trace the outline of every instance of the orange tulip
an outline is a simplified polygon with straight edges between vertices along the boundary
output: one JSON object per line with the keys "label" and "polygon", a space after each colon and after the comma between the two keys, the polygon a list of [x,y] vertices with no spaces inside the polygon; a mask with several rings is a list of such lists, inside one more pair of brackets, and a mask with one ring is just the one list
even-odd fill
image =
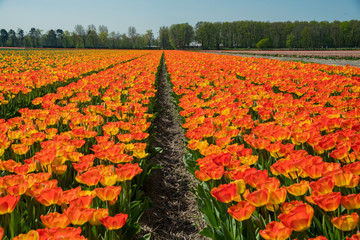
{"label": "orange tulip", "polygon": [[0,215],[4,215],[5,214],[10,213],[15,209],[16,205],[20,199],[20,196],[7,195],[3,197],[0,197]]}
{"label": "orange tulip", "polygon": [[61,188],[59,187],[53,187],[49,189],[45,189],[39,194],[34,196],[37,201],[42,204],[46,206],[49,206],[54,204],[58,204],[58,202],[63,192]]}
{"label": "orange tulip", "polygon": [[265,189],[258,190],[251,193],[247,189],[243,195],[246,200],[250,203],[256,207],[260,207],[266,205],[269,201],[270,193],[269,195],[269,190],[265,188]]}
{"label": "orange tulip", "polygon": [[17,195],[15,196],[22,195],[27,191],[27,190],[29,186],[29,183],[25,182],[24,183],[20,183],[12,186],[10,186],[6,188],[5,189],[7,193],[7,194],[12,195]]}
{"label": "orange tulip", "polygon": [[240,201],[240,197],[236,190],[237,190],[237,186],[235,183],[232,183],[228,184],[223,184],[219,186],[212,189],[211,191],[211,195],[219,201],[221,202],[228,203],[232,201]]}
{"label": "orange tulip", "polygon": [[343,196],[341,198],[341,205],[348,210],[357,209],[359,209],[360,207],[360,194],[349,194],[351,195]]}
{"label": "orange tulip", "polygon": [[46,215],[41,215],[40,218],[43,225],[47,228],[63,228],[67,227],[70,223],[70,222],[66,214],[61,214],[57,212],[51,212]]}
{"label": "orange tulip", "polygon": [[39,234],[38,232],[34,230],[30,230],[29,232],[25,234],[21,234],[13,238],[13,240],[38,240],[40,239]]}
{"label": "orange tulip", "polygon": [[99,171],[95,170],[90,170],[86,172],[85,172],[80,175],[77,175],[75,178],[76,181],[80,183],[85,184],[88,186],[93,186],[98,184],[102,176]]}
{"label": "orange tulip", "polygon": [[291,194],[295,196],[300,196],[305,194],[308,190],[309,186],[309,182],[304,180],[299,183],[297,183],[293,184],[288,187],[286,187],[287,191]]}
{"label": "orange tulip", "polygon": [[108,216],[109,216],[109,211],[106,207],[106,209],[102,208],[103,209],[94,209],[93,211],[93,215],[91,219],[89,221],[90,224],[93,225],[101,225],[100,219],[104,218]]}
{"label": "orange tulip", "polygon": [[89,221],[92,218],[93,214],[93,209],[91,209],[80,207],[68,207],[64,212],[67,216],[71,223],[71,224],[76,225],[82,225]]}
{"label": "orange tulip", "polygon": [[0,239],[2,239],[4,231],[4,230],[1,226],[0,228]]}
{"label": "orange tulip", "polygon": [[342,231],[351,231],[355,229],[356,228],[359,221],[359,217],[357,213],[355,212],[350,215],[348,214],[342,215],[339,217],[333,217],[331,220],[334,226]]}
{"label": "orange tulip", "polygon": [[280,214],[278,217],[283,225],[295,231],[303,231],[309,228],[314,214],[314,212],[313,208],[309,205],[305,204],[301,204],[295,208],[290,211],[289,213],[285,214]]}
{"label": "orange tulip", "polygon": [[108,187],[101,188],[97,188],[94,190],[97,196],[103,201],[112,201],[118,198],[118,194],[119,195],[121,190],[121,186],[115,187],[117,186],[106,186]]}
{"label": "orange tulip", "polygon": [[115,169],[117,177],[117,181],[123,181],[130,180],[138,174],[139,174],[143,171],[142,170],[137,163],[135,164],[128,163],[123,165],[119,164],[117,169]]}
{"label": "orange tulip", "polygon": [[324,194],[317,196],[313,199],[316,204],[325,211],[332,211],[336,210],[339,206],[341,202],[341,193],[339,192],[330,192],[332,193]]}
{"label": "orange tulip", "polygon": [[324,177],[319,179],[318,181],[312,182],[309,185],[313,191],[316,191],[320,193],[320,194],[331,193],[335,185],[335,183],[334,179],[330,176],[328,177]]}
{"label": "orange tulip", "polygon": [[84,238],[80,236],[81,230],[81,228],[67,227],[65,228],[51,228],[39,229],[35,230],[39,233],[40,237],[40,239],[62,239],[81,240],[85,240]]}
{"label": "orange tulip", "polygon": [[80,207],[90,208],[90,207],[92,203],[93,197],[90,195],[84,195],[86,196],[82,196],[77,198],[72,199],[69,203],[69,206]]}
{"label": "orange tulip", "polygon": [[272,191],[270,192],[269,203],[273,204],[274,205],[284,203],[286,199],[287,193],[286,187],[282,187],[274,191]]}
{"label": "orange tulip", "polygon": [[287,227],[280,222],[273,221],[273,222],[268,223],[265,229],[264,230],[260,230],[259,232],[262,237],[267,240],[284,240],[290,237],[292,233],[293,230],[292,229]]}
{"label": "orange tulip", "polygon": [[250,218],[253,213],[256,209],[257,208],[249,203],[250,202],[245,201],[241,201],[236,205],[230,206],[232,207],[228,208],[228,213],[234,218],[238,221],[242,221]]}
{"label": "orange tulip", "polygon": [[126,214],[119,213],[113,217],[109,216],[100,219],[100,220],[105,227],[110,230],[116,230],[122,228],[125,224],[128,217],[128,215]]}

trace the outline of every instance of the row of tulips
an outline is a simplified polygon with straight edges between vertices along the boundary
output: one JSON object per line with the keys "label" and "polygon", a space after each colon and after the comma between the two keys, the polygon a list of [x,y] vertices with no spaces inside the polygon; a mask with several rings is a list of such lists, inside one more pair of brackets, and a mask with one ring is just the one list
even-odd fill
{"label": "row of tulips", "polygon": [[13,117],[14,113],[20,109],[19,106],[28,107],[33,98],[42,96],[49,92],[54,92],[59,87],[65,86],[72,82],[76,82],[78,79],[91,74],[112,67],[117,64],[128,61],[148,53],[148,51],[103,51],[93,50],[89,51],[79,50],[60,50],[44,51],[26,50],[22,51],[10,50],[2,50],[0,53],[0,114],[7,119]]}
{"label": "row of tulips", "polygon": [[360,161],[360,77],[360,69],[355,67],[341,67],[263,59],[174,51],[166,51],[165,56],[167,68],[183,121],[189,154],[185,156],[184,161],[188,169],[200,182],[195,190],[200,209],[208,226],[200,234],[215,239],[345,239],[359,239],[359,220],[360,198],[359,189]]}
{"label": "row of tulips", "polygon": [[[153,51],[144,56],[83,78],[66,86],[57,89],[57,93],[50,93],[32,100],[33,108],[23,108],[18,111],[22,116],[0,121],[0,228],[0,236],[4,239],[131,239],[140,231],[139,219],[149,204],[142,194],[141,187],[151,170],[151,166],[147,162],[151,150],[148,144],[149,130],[153,118],[156,75],[161,56],[161,51]],[[140,54],[134,51],[127,56]]]}

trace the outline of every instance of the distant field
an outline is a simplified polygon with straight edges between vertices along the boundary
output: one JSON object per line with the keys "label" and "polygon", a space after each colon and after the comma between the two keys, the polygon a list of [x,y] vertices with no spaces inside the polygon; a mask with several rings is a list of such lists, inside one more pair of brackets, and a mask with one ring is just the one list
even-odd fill
{"label": "distant field", "polygon": [[360,58],[360,50],[336,50],[312,51],[307,51],[285,50],[253,50],[237,51],[230,50],[226,51],[221,51],[224,52],[239,53],[244,54],[255,54],[268,55],[272,55],[280,56],[282,55],[287,56],[308,57],[312,57],[333,58]]}

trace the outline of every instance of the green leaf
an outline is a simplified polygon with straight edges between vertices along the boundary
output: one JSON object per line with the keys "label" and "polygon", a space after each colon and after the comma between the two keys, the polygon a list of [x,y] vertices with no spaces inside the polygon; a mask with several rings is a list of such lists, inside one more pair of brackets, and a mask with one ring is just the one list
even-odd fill
{"label": "green leaf", "polygon": [[193,175],[195,176],[196,166],[197,166],[196,162],[193,158],[192,154],[188,153],[186,153],[183,158],[183,161],[187,170]]}
{"label": "green leaf", "polygon": [[140,240],[150,240],[151,238],[151,233],[148,233],[143,236],[138,239]]}
{"label": "green leaf", "polygon": [[233,237],[229,230],[223,222],[221,222],[221,227],[222,231],[224,234],[226,240],[234,240],[234,235]]}
{"label": "green leaf", "polygon": [[206,237],[213,238],[214,238],[214,234],[213,233],[209,227],[205,227],[207,228],[202,229],[200,232],[201,235]]}

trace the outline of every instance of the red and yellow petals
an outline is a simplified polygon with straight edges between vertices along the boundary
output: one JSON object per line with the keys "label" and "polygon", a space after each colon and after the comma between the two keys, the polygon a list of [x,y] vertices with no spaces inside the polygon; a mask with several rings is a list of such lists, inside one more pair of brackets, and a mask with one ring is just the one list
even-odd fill
{"label": "red and yellow petals", "polygon": [[92,195],[85,195],[73,199],[69,202],[69,206],[72,207],[79,207],[90,208],[92,203],[93,199]]}
{"label": "red and yellow petals", "polygon": [[20,199],[20,196],[8,195],[7,195],[3,197],[0,197],[0,215],[5,215],[3,214],[11,213],[15,208],[17,204]]}
{"label": "red and yellow petals", "polygon": [[224,184],[212,189],[211,191],[211,195],[219,201],[221,202],[228,203],[234,201],[240,201],[240,196],[237,192],[237,186],[235,183],[232,183],[228,184]]}
{"label": "red and yellow petals", "polygon": [[314,214],[314,209],[309,205],[305,204],[301,204],[294,208],[288,213],[284,214],[284,213],[279,215],[278,217],[282,224],[289,228],[290,228],[295,231],[303,231],[309,228]]}
{"label": "red and yellow petals", "polygon": [[348,210],[357,209],[359,209],[360,207],[360,194],[352,194],[345,196],[341,196],[341,205]]}
{"label": "red and yellow petals", "polygon": [[109,210],[106,208],[103,208],[99,209],[94,209],[93,211],[93,215],[91,219],[90,218],[89,223],[92,225],[96,225],[94,226],[100,225],[102,224],[100,220],[101,219],[106,217],[109,216]]}
{"label": "red and yellow petals", "polygon": [[264,230],[260,230],[259,232],[262,237],[267,240],[283,240],[288,239],[291,235],[293,230],[291,228],[287,227],[280,222],[279,222],[274,221],[267,224],[265,229]]}
{"label": "red and yellow petals", "polygon": [[253,213],[256,209],[256,207],[246,201],[242,201],[235,205],[234,205],[229,208],[228,209],[228,213],[234,218],[238,221],[242,221],[250,218]]}
{"label": "red and yellow petals", "polygon": [[339,206],[341,202],[341,193],[339,192],[330,192],[332,193],[324,194],[320,195],[313,198],[314,202],[322,209],[325,211],[332,211],[336,210]]}
{"label": "red and yellow petals", "polygon": [[109,230],[116,230],[122,228],[125,224],[127,220],[128,216],[129,215],[125,214],[119,213],[120,214],[116,214],[114,217],[108,216],[100,219],[101,223]]}
{"label": "red and yellow petals", "polygon": [[37,201],[45,206],[49,206],[54,204],[58,204],[60,198],[61,198],[63,191],[60,187],[53,187],[49,189],[45,189],[40,192],[40,194],[34,196]]}
{"label": "red and yellow petals", "polygon": [[29,232],[25,234],[21,234],[11,239],[16,240],[39,240],[40,238],[39,234],[38,232],[34,230],[30,230]]}
{"label": "red and yellow petals", "polygon": [[72,225],[82,225],[89,221],[92,218],[93,214],[93,209],[89,208],[79,207],[68,207],[64,212],[67,216]]}
{"label": "red and yellow petals", "polygon": [[273,204],[274,205],[278,205],[286,201],[287,191],[286,187],[282,187],[274,191],[270,191],[269,203]]}
{"label": "red and yellow petals", "polygon": [[304,180],[299,183],[295,183],[286,188],[289,193],[295,196],[301,196],[305,194],[308,191],[309,187],[309,182]]}
{"label": "red and yellow petals", "polygon": [[43,225],[47,228],[66,228],[70,223],[70,221],[65,213],[61,214],[57,212],[51,212],[44,216],[45,215],[41,215],[40,218]]}
{"label": "red and yellow petals", "polygon": [[260,207],[266,205],[269,201],[270,196],[270,192],[267,188],[251,192],[248,190],[247,189],[243,195],[244,197],[248,202],[256,207]]}
{"label": "red and yellow petals", "polygon": [[117,186],[106,186],[108,187],[101,188],[97,188],[93,191],[96,193],[97,197],[101,199],[103,201],[112,201],[117,199],[119,194],[120,194],[121,188],[121,186],[115,187]]}
{"label": "red and yellow petals", "polygon": [[357,226],[359,221],[359,217],[357,213],[355,212],[351,214],[340,215],[342,216],[332,218],[331,221],[334,226],[342,231],[350,231],[354,230]]}

